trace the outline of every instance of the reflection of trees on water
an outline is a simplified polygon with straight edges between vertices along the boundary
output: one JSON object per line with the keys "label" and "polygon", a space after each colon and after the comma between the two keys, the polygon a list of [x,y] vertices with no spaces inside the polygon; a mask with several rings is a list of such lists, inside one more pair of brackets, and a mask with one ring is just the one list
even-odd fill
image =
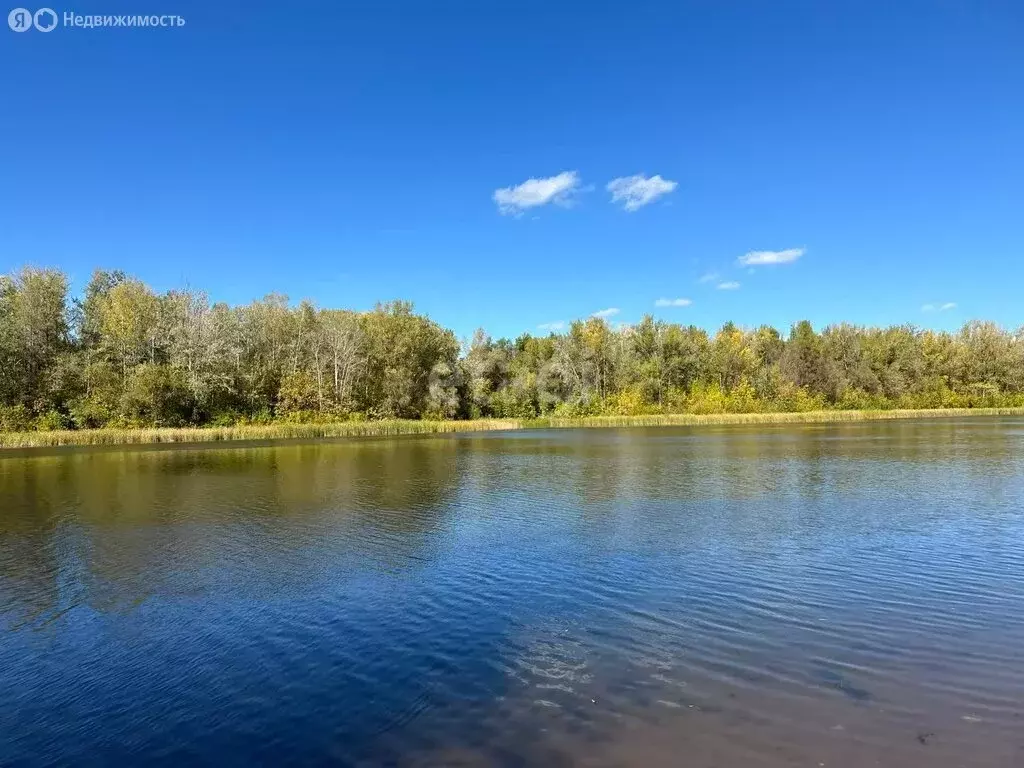
{"label": "reflection of trees on water", "polygon": [[484,435],[468,438],[466,482],[497,516],[529,515],[554,527],[570,523],[593,544],[605,540],[648,539],[652,546],[698,546],[710,535],[761,545],[774,537],[833,536],[884,528],[897,512],[912,531],[959,514],[959,509],[983,499],[1005,509],[1022,491],[1024,480],[1024,431],[997,419],[789,426],[719,427],[557,431],[517,435],[503,440]]}
{"label": "reflection of trees on water", "polygon": [[60,579],[67,580],[70,555],[82,560],[76,576],[83,583],[86,601],[99,610],[129,609],[153,595],[193,595],[220,588],[243,594],[254,587],[285,590],[334,577],[348,569],[371,568],[399,571],[422,563],[458,485],[456,442],[445,440],[407,440],[197,451],[88,452],[7,460],[0,475],[0,569],[2,610],[34,615],[60,611]]}
{"label": "reflection of trees on water", "polygon": [[856,533],[885,526],[895,507],[909,530],[933,524],[982,499],[990,515],[1019,499],[1024,469],[1021,425],[981,419],[767,427],[558,431],[508,436],[386,440],[214,450],[84,452],[0,459],[0,609],[34,615],[56,612],[79,597],[74,584],[80,581],[89,602],[101,610],[134,605],[154,594],[190,595],[217,588],[243,593],[255,586],[283,591],[367,569],[400,572],[430,561],[449,539],[445,521],[468,522],[499,519],[521,534],[528,519],[539,543],[569,533],[580,546],[622,545],[631,541],[666,547],[700,546],[711,537],[769,545],[774,539]]}
{"label": "reflection of trees on water", "polygon": [[61,609],[61,586],[66,583],[61,570],[68,564],[62,562],[71,547],[68,524],[60,524],[67,511],[67,500],[63,489],[68,481],[67,467],[59,458],[43,457],[32,459],[14,457],[0,462],[0,616],[11,614],[15,623],[40,619],[55,615]]}
{"label": "reflection of trees on water", "polygon": [[474,466],[489,466],[489,473],[471,472],[472,481],[485,490],[516,488],[538,495],[566,493],[587,504],[636,496],[658,499],[755,498],[772,492],[812,497],[836,491],[870,489],[879,472],[902,474],[913,481],[956,462],[956,472],[1011,483],[1022,471],[1021,448],[1024,444],[1024,428],[1013,430],[997,420],[972,421],[884,422],[795,426],[717,427],[557,431],[505,440],[483,437],[467,438]]}

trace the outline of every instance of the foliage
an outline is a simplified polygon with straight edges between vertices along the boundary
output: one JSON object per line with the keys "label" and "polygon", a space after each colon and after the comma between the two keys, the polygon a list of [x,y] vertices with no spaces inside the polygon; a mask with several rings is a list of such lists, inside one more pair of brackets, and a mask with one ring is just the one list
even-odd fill
{"label": "foliage", "polygon": [[200,426],[343,424],[386,419],[578,419],[604,416],[642,419],[673,415],[815,413],[825,410],[869,410],[1024,407],[1024,329],[1013,331],[975,320],[953,334],[904,326],[869,328],[840,323],[817,331],[807,320],[795,324],[786,336],[767,326],[746,330],[729,322],[714,332],[645,317],[637,325],[613,327],[598,317],[574,322],[565,333],[494,340],[481,329],[461,347],[454,334],[399,300],[362,312],[321,308],[274,294],[240,307],[211,303],[205,294],[188,289],[158,294],[142,282],[120,272],[97,271],[79,298],[69,299],[67,277],[57,270],[25,268],[0,280],[0,431]]}
{"label": "foliage", "polygon": [[29,410],[21,403],[11,405],[0,405],[0,432],[19,432],[26,431],[32,428],[33,424],[32,416]]}

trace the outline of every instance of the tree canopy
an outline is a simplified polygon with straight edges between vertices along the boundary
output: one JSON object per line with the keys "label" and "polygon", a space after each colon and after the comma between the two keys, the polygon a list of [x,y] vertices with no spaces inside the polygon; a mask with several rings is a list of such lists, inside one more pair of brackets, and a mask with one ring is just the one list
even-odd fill
{"label": "tree canopy", "polygon": [[372,418],[460,418],[565,415],[795,411],[829,408],[911,408],[1024,406],[1024,328],[1013,331],[975,320],[953,334],[903,325],[877,329],[841,323],[817,330],[807,321],[797,322],[785,335],[768,326],[745,329],[728,323],[714,333],[645,316],[637,325],[613,327],[599,317],[575,322],[563,333],[494,340],[482,329],[461,345],[455,335],[401,300],[382,304],[367,312],[321,308],[274,294],[240,307],[211,302],[204,293],[188,289],[158,294],[142,282],[120,272],[96,271],[80,297],[70,298],[68,278],[58,270],[25,268],[0,280],[0,430],[189,425]]}

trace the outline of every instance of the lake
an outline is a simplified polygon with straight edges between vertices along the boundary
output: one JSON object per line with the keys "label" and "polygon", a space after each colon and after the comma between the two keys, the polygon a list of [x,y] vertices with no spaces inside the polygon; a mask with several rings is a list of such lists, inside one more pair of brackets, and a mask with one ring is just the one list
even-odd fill
{"label": "lake", "polygon": [[269,765],[1012,766],[1024,764],[1024,418],[980,418],[820,425],[539,431],[202,449],[5,453],[0,465],[0,765]]}

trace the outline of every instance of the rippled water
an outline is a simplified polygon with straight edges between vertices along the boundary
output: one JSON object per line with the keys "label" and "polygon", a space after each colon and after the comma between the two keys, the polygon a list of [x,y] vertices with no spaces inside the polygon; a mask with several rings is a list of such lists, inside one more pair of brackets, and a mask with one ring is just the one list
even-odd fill
{"label": "rippled water", "polygon": [[251,764],[834,766],[1024,766],[1024,419],[978,419],[793,427],[554,431],[186,451],[74,452],[0,457],[0,765]]}

